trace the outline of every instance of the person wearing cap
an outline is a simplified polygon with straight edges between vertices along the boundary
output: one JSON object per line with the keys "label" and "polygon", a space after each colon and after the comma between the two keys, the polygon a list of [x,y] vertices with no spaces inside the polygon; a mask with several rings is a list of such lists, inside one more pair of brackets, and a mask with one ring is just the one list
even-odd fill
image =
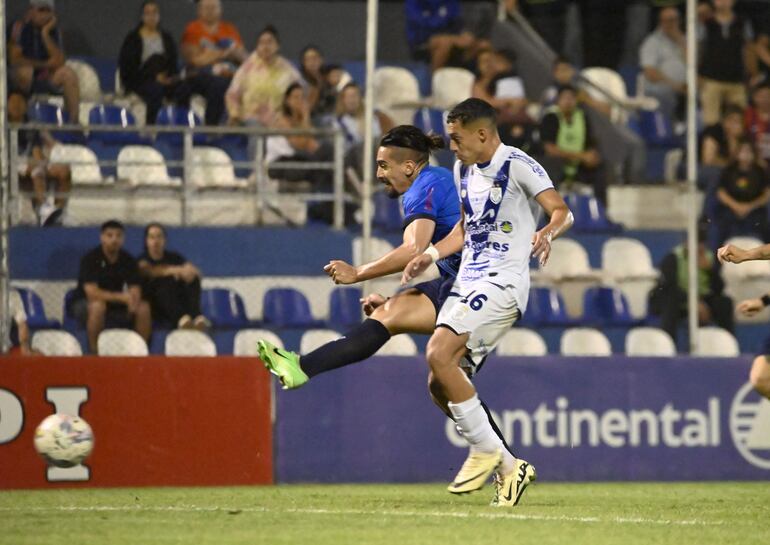
{"label": "person wearing cap", "polygon": [[27,97],[33,94],[60,94],[64,96],[65,107],[71,121],[77,124],[79,117],[80,87],[77,75],[71,68],[65,65],[65,57],[61,34],[54,10],[54,0],[30,0],[29,8],[24,17],[13,24],[8,37],[11,90],[17,91]]}

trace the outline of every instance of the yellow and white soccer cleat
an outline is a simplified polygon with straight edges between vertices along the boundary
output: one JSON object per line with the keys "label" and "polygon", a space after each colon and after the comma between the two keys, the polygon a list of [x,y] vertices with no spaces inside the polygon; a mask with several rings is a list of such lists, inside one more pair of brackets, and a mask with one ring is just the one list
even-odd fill
{"label": "yellow and white soccer cleat", "polygon": [[493,452],[471,451],[469,455],[452,483],[448,487],[448,492],[456,494],[461,494],[471,492],[482,488],[491,475],[498,467],[502,460],[502,451],[498,449]]}
{"label": "yellow and white soccer cleat", "polygon": [[517,459],[513,470],[507,474],[503,475],[496,474],[494,478],[495,490],[495,496],[491,503],[492,506],[501,507],[516,506],[519,501],[527,486],[536,480],[537,476],[534,466],[521,459]]}

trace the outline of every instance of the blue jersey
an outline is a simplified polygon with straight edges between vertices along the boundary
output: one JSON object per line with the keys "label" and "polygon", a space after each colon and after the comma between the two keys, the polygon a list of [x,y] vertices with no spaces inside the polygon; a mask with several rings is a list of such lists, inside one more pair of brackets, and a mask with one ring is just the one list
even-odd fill
{"label": "blue jersey", "polygon": [[[425,218],[433,220],[435,224],[435,229],[431,242],[435,244],[447,236],[460,219],[460,203],[452,172],[442,167],[434,167],[429,165],[424,167],[410,187],[403,195],[404,229],[415,219]],[[437,264],[443,275],[456,276],[460,262],[461,254],[457,253],[441,260]]]}

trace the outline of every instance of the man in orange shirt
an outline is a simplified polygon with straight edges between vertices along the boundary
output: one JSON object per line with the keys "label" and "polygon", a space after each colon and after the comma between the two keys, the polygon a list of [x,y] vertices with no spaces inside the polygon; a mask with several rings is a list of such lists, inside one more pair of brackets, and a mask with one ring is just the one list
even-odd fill
{"label": "man in orange shirt", "polygon": [[188,92],[202,94],[207,101],[206,114],[206,124],[215,125],[220,122],[224,109],[224,97],[231,79],[237,68],[245,59],[247,55],[239,32],[233,24],[221,20],[222,9],[220,0],[197,0],[197,19],[188,24],[183,34],[181,52],[186,65],[187,85]]}

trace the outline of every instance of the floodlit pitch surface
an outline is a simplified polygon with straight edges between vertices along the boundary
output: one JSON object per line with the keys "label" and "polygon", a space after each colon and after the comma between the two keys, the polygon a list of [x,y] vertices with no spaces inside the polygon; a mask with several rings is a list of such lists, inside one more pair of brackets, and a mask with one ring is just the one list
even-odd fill
{"label": "floodlit pitch surface", "polygon": [[235,488],[99,489],[0,492],[0,545],[71,545],[172,544],[219,545],[242,544],[379,544],[396,545],[463,544],[616,544],[767,544],[770,539],[770,486],[766,483],[614,483],[610,484],[537,484],[527,491],[520,506],[512,509],[490,508],[491,487],[464,497],[450,496],[441,485],[292,485]]}

